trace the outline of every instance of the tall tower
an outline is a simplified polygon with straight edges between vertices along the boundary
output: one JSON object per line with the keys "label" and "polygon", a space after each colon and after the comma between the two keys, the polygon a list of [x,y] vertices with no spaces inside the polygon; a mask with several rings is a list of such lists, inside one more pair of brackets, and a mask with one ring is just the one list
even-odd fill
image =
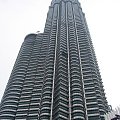
{"label": "tall tower", "polygon": [[0,106],[0,120],[57,120],[104,120],[104,114],[108,111],[108,107],[104,91],[100,74],[93,47],[88,29],[86,22],[85,17],[80,4],[77,0],[53,0],[49,9],[45,26],[44,33],[30,34],[26,36],[19,53],[9,80],[4,93]]}

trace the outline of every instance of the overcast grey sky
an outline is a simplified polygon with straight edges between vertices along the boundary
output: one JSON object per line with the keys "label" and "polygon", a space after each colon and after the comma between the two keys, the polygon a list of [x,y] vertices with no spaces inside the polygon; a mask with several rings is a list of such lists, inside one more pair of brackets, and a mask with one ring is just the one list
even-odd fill
{"label": "overcast grey sky", "polygon": [[[91,36],[98,62],[106,94],[107,99],[109,103],[109,104],[113,106],[113,108],[118,106],[119,104],[120,106],[120,94],[119,96],[120,88],[120,34],[120,0],[79,0],[81,3],[84,12],[86,16],[87,21]],[[15,61],[21,45],[23,41],[25,36],[30,33],[33,33],[39,31],[43,32],[44,27],[48,10],[48,8],[51,2],[51,0],[0,0],[0,98],[1,100],[3,94]]]}

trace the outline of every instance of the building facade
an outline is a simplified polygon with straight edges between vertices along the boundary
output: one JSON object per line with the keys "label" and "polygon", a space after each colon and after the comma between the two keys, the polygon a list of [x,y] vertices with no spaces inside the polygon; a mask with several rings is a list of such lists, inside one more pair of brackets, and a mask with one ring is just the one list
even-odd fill
{"label": "building facade", "polygon": [[108,106],[105,95],[101,78],[95,54],[91,40],[85,17],[80,4],[77,0],[52,0],[51,5],[49,8],[44,31],[43,33],[34,34],[30,34],[26,36],[19,53],[14,66],[10,77],[3,96],[0,106],[0,120],[38,120],[105,120],[104,115],[108,110]]}

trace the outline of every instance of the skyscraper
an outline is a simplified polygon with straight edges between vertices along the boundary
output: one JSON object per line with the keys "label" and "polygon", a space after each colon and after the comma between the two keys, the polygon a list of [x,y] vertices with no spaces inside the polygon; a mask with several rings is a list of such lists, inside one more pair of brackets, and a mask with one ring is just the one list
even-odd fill
{"label": "skyscraper", "polygon": [[100,74],[93,47],[87,25],[85,17],[80,4],[77,0],[53,0],[49,9],[45,26],[44,32],[36,34],[30,34],[26,36],[19,53],[12,72],[4,93],[0,106],[0,120],[38,120],[104,120],[104,114],[109,110],[107,103]]}

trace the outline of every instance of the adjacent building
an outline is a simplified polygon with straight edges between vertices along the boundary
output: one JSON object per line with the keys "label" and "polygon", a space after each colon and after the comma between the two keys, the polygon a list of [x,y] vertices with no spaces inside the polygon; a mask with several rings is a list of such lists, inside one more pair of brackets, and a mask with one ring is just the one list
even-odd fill
{"label": "adjacent building", "polygon": [[106,99],[103,86],[94,50],[91,40],[85,17],[80,4],[77,0],[52,0],[47,16],[44,32],[36,34],[30,34],[26,36],[20,50],[7,85],[0,105],[0,120],[58,120],[105,120],[104,115],[109,109]]}

